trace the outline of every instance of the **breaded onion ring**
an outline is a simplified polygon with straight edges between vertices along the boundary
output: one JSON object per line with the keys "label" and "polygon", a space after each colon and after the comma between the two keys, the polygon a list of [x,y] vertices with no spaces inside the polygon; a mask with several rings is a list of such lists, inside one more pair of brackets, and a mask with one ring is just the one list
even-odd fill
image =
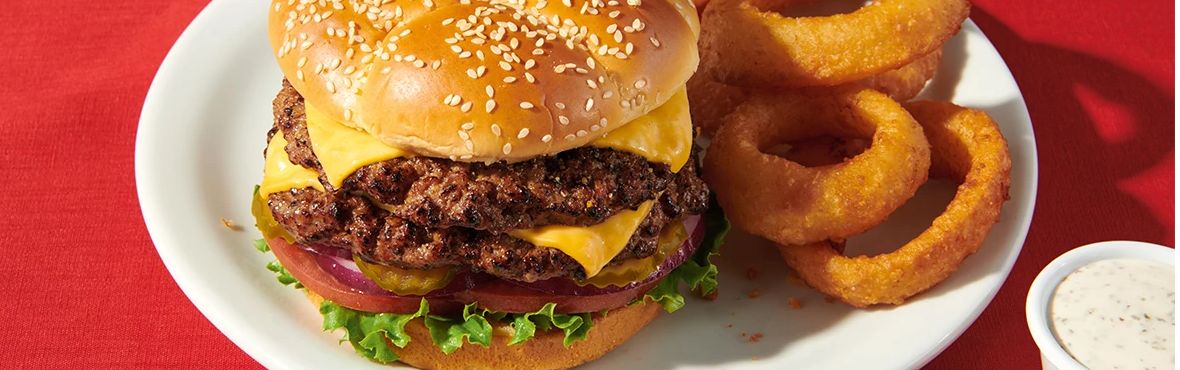
{"label": "breaded onion ring", "polygon": [[717,81],[743,86],[775,86],[782,87],[831,86],[864,79],[906,65],[936,50],[957,32],[969,13],[970,5],[967,0],[879,0],[852,13],[818,17],[786,17],[769,9],[786,6],[787,0],[715,0],[703,12],[701,41],[702,65]]}
{"label": "breaded onion ring", "polygon": [[[758,88],[745,88],[721,83],[704,73],[697,73],[689,81],[687,86],[693,123],[708,135],[713,135],[720,126],[725,116],[735,110],[737,106],[747,99],[751,91]],[[941,60],[941,49],[936,51],[900,68],[851,83],[847,85],[868,87],[883,92],[898,101],[908,101],[918,94],[933,77]]]}
{"label": "breaded onion ring", "polygon": [[[757,94],[726,118],[726,122],[713,139],[705,159],[704,176],[733,224],[746,231],[783,244],[803,244],[855,235],[877,225],[913,195],[919,186],[926,181],[930,162],[929,147],[920,127],[900,105],[882,93],[867,89],[841,89],[826,95],[789,94]],[[840,164],[810,168],[766,152],[775,145],[825,135],[839,137],[872,138],[871,145],[862,153]]]}
{"label": "breaded onion ring", "polygon": [[847,257],[834,249],[831,241],[798,246],[779,245],[780,252],[788,264],[812,287],[856,307],[864,307],[876,304],[901,304],[906,299],[926,290],[947,278],[967,256],[977,251],[993,225],[997,222],[1002,204],[1008,197],[1011,163],[1006,142],[993,120],[984,112],[956,106],[950,103],[925,101],[910,103],[906,107],[923,127],[932,148],[931,172],[933,176],[947,177],[960,182],[957,193],[944,212],[933,221],[931,227],[895,252],[869,257],[865,256]]}

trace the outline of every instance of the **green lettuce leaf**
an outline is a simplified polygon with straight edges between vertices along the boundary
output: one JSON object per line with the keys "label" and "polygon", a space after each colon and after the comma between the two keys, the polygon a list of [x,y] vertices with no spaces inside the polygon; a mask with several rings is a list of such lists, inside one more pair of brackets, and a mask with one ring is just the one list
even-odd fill
{"label": "green lettuce leaf", "polygon": [[492,326],[477,307],[475,303],[465,305],[462,313],[461,320],[457,320],[445,317],[431,315],[425,318],[425,325],[429,330],[433,341],[444,353],[449,354],[460,348],[465,341],[485,347],[490,346],[492,337]]}
{"label": "green lettuce leaf", "polygon": [[375,362],[386,363],[395,361],[399,358],[387,344],[386,340],[399,348],[403,348],[409,343],[411,338],[405,331],[405,325],[412,320],[427,315],[430,307],[424,298],[418,311],[410,314],[372,313],[353,310],[326,300],[321,303],[319,311],[324,316],[323,330],[328,331],[343,329],[345,333],[345,339],[349,341],[357,353]]}
{"label": "green lettuce leaf", "polygon": [[515,333],[509,343],[511,345],[522,343],[532,338],[539,327],[541,331],[560,329],[564,331],[563,345],[567,347],[578,341],[585,339],[593,325],[590,313],[571,315],[555,313],[556,303],[548,303],[539,310],[533,313],[517,314],[513,315],[512,324]]}

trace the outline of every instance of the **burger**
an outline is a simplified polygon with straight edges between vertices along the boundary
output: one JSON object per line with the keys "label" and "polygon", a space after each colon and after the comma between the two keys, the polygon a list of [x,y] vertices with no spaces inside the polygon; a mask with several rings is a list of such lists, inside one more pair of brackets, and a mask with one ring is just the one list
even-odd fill
{"label": "burger", "polygon": [[686,304],[681,288],[707,295],[715,290],[717,269],[710,261],[727,227],[701,178],[684,85],[698,65],[696,12],[688,0],[492,1],[459,0],[373,1],[275,0],[269,11],[269,37],[284,80],[273,105],[274,123],[267,136],[262,180],[255,190],[253,212],[263,237],[255,245],[277,259],[268,266],[282,282],[304,290],[319,307],[324,329],[343,334],[359,354],[377,362],[399,361],[421,368],[567,368],[595,359],[627,340],[663,311],[672,312]]}

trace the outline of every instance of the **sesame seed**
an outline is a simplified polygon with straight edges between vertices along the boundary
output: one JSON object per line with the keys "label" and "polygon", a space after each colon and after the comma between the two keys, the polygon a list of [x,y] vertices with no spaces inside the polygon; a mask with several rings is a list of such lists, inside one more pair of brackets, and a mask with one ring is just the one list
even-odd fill
{"label": "sesame seed", "polygon": [[517,136],[518,139],[522,139],[526,138],[529,134],[529,129],[527,128],[522,128],[519,132]]}
{"label": "sesame seed", "polygon": [[473,54],[469,51],[461,51],[463,52],[459,53],[458,57],[462,59],[468,58]]}
{"label": "sesame seed", "polygon": [[474,69],[468,69],[467,68],[466,73],[470,78],[474,79],[478,78]]}
{"label": "sesame seed", "polygon": [[305,73],[301,70],[297,70],[296,75],[298,80],[302,81],[305,79],[304,74]]}
{"label": "sesame seed", "polygon": [[556,102],[555,105],[558,109],[565,109],[566,107],[566,105],[564,103],[560,102]]}
{"label": "sesame seed", "polygon": [[574,140],[575,139],[575,135],[571,134],[567,134],[564,138],[565,140],[570,141]]}
{"label": "sesame seed", "polygon": [[352,110],[350,109],[345,109],[344,112],[344,117],[346,121],[351,121],[352,119]]}
{"label": "sesame seed", "polygon": [[535,65],[535,60],[531,59],[530,59],[525,62],[524,67],[527,71],[527,69],[532,69]]}
{"label": "sesame seed", "polygon": [[613,96],[613,92],[609,90],[606,90],[602,95],[603,99],[608,99],[612,97]]}
{"label": "sesame seed", "polygon": [[485,86],[485,92],[489,98],[494,97],[494,90],[493,88],[490,84]]}
{"label": "sesame seed", "polygon": [[565,65],[558,65],[554,67],[554,72],[558,73],[562,73],[564,72],[566,68]]}
{"label": "sesame seed", "polygon": [[424,61],[420,60],[415,60],[417,61],[414,61],[413,65],[418,68],[422,68],[426,66],[426,64]]}
{"label": "sesame seed", "polygon": [[531,109],[535,106],[532,103],[528,102],[522,102],[518,105],[523,109]]}
{"label": "sesame seed", "polygon": [[602,118],[601,118],[599,122],[602,127],[606,127],[608,122],[608,119],[604,117]]}
{"label": "sesame seed", "polygon": [[441,67],[441,62],[440,60],[436,60],[431,64],[431,68],[435,70],[439,69],[440,65]]}
{"label": "sesame seed", "polygon": [[498,137],[502,135],[502,131],[499,125],[497,124],[491,124],[491,129],[494,135]]}
{"label": "sesame seed", "polygon": [[468,112],[471,110],[473,103],[470,101],[463,103],[460,109],[463,112]]}
{"label": "sesame seed", "polygon": [[487,113],[492,113],[496,106],[496,102],[490,99],[486,101],[485,105],[485,109]]}
{"label": "sesame seed", "polygon": [[512,151],[512,147],[511,143],[505,143],[502,149],[502,150],[504,154],[508,154]]}
{"label": "sesame seed", "polygon": [[592,69],[596,68],[596,64],[595,60],[591,57],[587,57],[586,62],[587,66]]}
{"label": "sesame seed", "polygon": [[472,122],[466,122],[461,125],[461,128],[464,130],[470,131],[470,130],[474,129],[474,123]]}
{"label": "sesame seed", "polygon": [[569,120],[566,116],[563,115],[558,117],[559,118],[559,122],[563,125],[568,125],[570,121]]}
{"label": "sesame seed", "polygon": [[336,91],[335,85],[330,81],[328,81],[327,80],[326,87],[330,94],[331,93],[335,93]]}
{"label": "sesame seed", "polygon": [[516,81],[516,78],[512,76],[508,76],[503,79],[503,81],[506,83],[512,83]]}
{"label": "sesame seed", "polygon": [[551,136],[553,135],[546,134],[541,138],[542,142],[547,143],[551,141],[553,137]]}
{"label": "sesame seed", "polygon": [[658,48],[660,47],[660,43],[656,37],[653,36],[649,38],[649,39],[653,45],[654,46]]}
{"label": "sesame seed", "polygon": [[486,72],[486,67],[482,65],[481,65],[476,68],[476,74],[478,77],[482,77]]}
{"label": "sesame seed", "polygon": [[466,141],[465,142],[465,146],[468,151],[473,151],[473,142],[469,140],[468,140]]}
{"label": "sesame seed", "polygon": [[540,49],[535,49],[532,51],[532,55],[542,55],[544,54],[544,50]]}
{"label": "sesame seed", "polygon": [[644,79],[638,79],[634,84],[634,85],[637,89],[641,89],[645,87],[647,85],[647,81]]}
{"label": "sesame seed", "polygon": [[469,140],[470,138],[470,134],[463,130],[460,130],[456,132],[460,138],[464,140]]}
{"label": "sesame seed", "polygon": [[507,71],[511,71],[512,69],[511,65],[508,63],[504,61],[500,61],[499,64],[499,65],[503,70]]}
{"label": "sesame seed", "polygon": [[535,78],[531,73],[527,72],[525,72],[524,75],[526,80],[531,83],[535,83],[536,82]]}
{"label": "sesame seed", "polygon": [[579,137],[583,137],[587,135],[588,133],[587,131],[583,130],[579,130],[575,133]]}

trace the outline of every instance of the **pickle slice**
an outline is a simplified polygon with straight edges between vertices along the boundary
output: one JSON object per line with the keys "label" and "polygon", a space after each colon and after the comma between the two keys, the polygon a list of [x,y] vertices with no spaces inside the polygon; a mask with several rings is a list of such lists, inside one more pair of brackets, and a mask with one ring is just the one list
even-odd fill
{"label": "pickle slice", "polygon": [[274,219],[270,208],[260,194],[258,187],[255,187],[251,208],[251,212],[255,219],[255,226],[261,233],[265,239],[271,239],[275,237],[280,237],[289,243],[294,243],[293,237],[282,228]]}
{"label": "pickle slice", "polygon": [[425,270],[403,269],[398,267],[375,264],[367,262],[358,256],[354,256],[353,260],[364,275],[375,282],[379,287],[399,295],[424,295],[430,292],[447,286],[455,275],[455,269],[447,267]]}

